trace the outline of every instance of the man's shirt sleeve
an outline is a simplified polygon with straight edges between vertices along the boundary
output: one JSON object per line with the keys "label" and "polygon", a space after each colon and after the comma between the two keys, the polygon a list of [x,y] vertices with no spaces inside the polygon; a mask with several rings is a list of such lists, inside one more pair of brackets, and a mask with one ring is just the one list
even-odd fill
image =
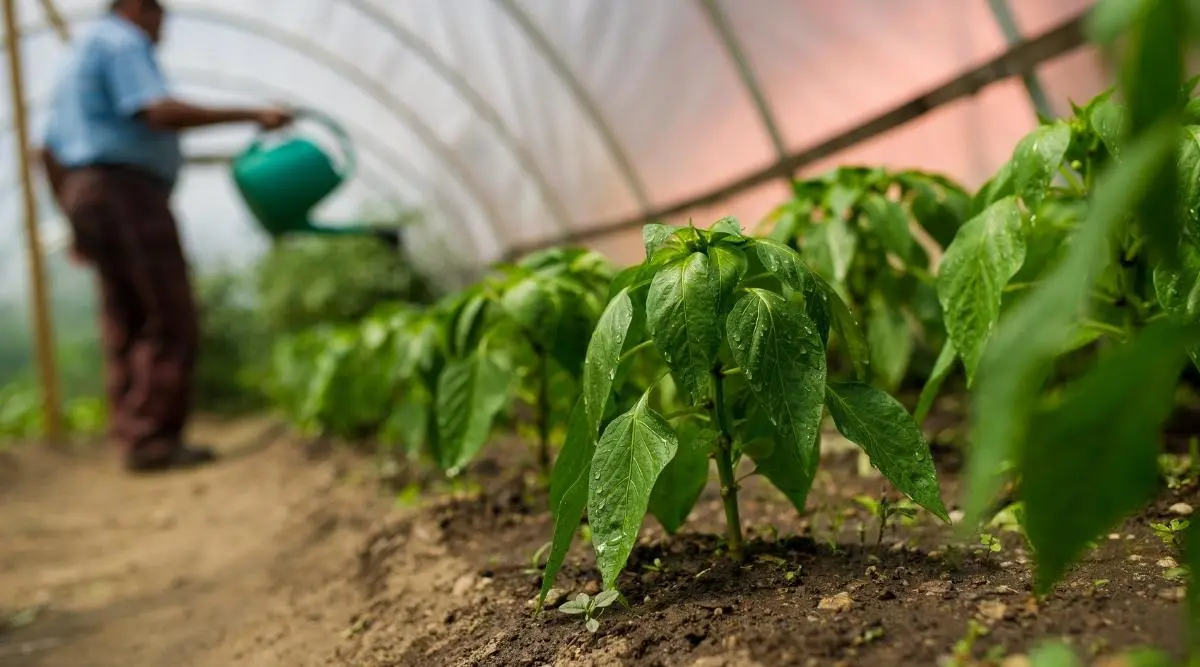
{"label": "man's shirt sleeve", "polygon": [[154,103],[167,98],[169,94],[168,87],[149,45],[133,41],[124,41],[110,48],[104,70],[115,109],[123,116],[132,117]]}

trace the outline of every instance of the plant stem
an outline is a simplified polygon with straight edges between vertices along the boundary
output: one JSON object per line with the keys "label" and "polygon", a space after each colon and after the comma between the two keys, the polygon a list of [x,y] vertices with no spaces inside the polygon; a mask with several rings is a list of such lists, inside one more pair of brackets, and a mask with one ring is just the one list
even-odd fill
{"label": "plant stem", "polygon": [[638,353],[654,344],[652,340],[646,340],[636,345],[623,353],[620,357],[618,363],[623,363]]}
{"label": "plant stem", "polygon": [[720,483],[720,491],[726,519],[727,539],[730,557],[738,562],[744,561],[744,553],[737,495],[739,485],[734,472],[732,447],[733,437],[726,418],[723,373],[719,367],[713,372],[715,389],[713,407],[716,422],[719,426],[720,432],[717,442],[715,455]]}
{"label": "plant stem", "polygon": [[549,386],[550,373],[549,368],[549,359],[546,352],[540,348],[534,348],[538,358],[539,374],[537,408],[537,425],[539,441],[538,461],[541,471],[548,476],[551,471],[551,462],[549,436],[549,416],[550,411]]}

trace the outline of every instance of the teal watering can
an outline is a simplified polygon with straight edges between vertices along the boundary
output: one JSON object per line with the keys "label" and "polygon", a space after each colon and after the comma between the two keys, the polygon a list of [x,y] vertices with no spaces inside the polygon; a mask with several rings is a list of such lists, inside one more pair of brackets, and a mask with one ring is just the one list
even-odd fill
{"label": "teal watering can", "polygon": [[260,133],[232,162],[232,176],[238,190],[255,219],[266,232],[273,237],[295,234],[345,235],[374,235],[394,246],[399,244],[398,231],[361,225],[351,226],[318,225],[311,220],[311,211],[351,176],[356,166],[356,153],[348,133],[332,118],[311,109],[296,110],[296,120],[309,119],[316,121],[332,132],[338,140],[345,162],[340,166],[315,142],[297,135],[271,143],[267,132]]}

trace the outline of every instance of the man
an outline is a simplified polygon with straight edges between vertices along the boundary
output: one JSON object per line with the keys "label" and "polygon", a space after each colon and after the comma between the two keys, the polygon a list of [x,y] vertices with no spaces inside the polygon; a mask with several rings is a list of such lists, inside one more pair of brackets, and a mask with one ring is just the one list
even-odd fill
{"label": "man", "polygon": [[168,201],[182,163],[179,132],[185,129],[247,121],[271,130],[291,123],[291,113],[280,109],[224,109],[197,107],[171,97],[155,55],[165,14],[158,0],[114,0],[107,15],[75,47],[53,100],[41,157],[57,201],[74,232],[73,257],[93,267],[98,275],[102,310],[101,335],[105,353],[111,436],[122,446],[127,470],[145,471],[194,466],[215,460],[213,450],[183,443],[183,432],[190,408],[190,388],[199,340],[196,309],[187,265]]}

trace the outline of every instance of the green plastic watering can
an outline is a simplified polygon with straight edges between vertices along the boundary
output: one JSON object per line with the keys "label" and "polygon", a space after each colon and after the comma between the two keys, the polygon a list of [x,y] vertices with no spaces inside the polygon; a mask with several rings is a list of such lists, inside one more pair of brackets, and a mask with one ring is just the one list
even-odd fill
{"label": "green plastic watering can", "polygon": [[308,119],[316,121],[330,131],[338,140],[344,160],[340,166],[316,143],[298,135],[272,142],[269,131],[260,133],[232,162],[232,176],[238,190],[257,222],[272,238],[293,234],[345,235],[370,235],[379,237],[392,245],[398,245],[399,236],[397,231],[362,225],[342,226],[318,225],[311,220],[311,211],[354,173],[357,158],[353,143],[344,128],[329,116],[311,109],[299,109],[294,112],[296,120]]}

